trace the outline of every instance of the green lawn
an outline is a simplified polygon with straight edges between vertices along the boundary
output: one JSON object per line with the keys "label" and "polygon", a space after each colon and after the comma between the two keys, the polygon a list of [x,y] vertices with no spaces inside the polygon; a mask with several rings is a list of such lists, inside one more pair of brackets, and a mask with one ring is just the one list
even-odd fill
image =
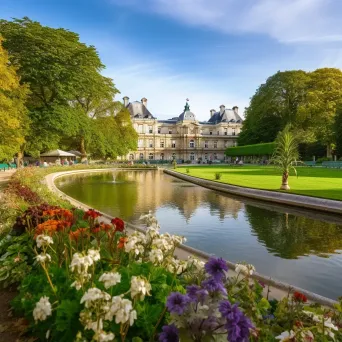
{"label": "green lawn", "polygon": [[[270,190],[278,191],[281,184],[281,171],[271,166],[240,166],[214,165],[202,166],[177,167],[177,171],[186,174],[186,169],[189,168],[189,175],[215,181],[215,173],[219,172],[223,174],[219,181],[220,182],[247,187]],[[297,167],[298,178],[292,173],[289,178],[289,184],[292,189],[287,192],[297,194],[338,200],[342,200],[342,169],[331,169],[316,167]]]}

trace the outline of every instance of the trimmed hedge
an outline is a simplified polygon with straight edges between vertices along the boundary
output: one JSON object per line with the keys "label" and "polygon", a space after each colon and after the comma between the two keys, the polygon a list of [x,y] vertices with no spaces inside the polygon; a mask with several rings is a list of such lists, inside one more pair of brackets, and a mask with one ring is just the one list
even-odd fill
{"label": "trimmed hedge", "polygon": [[227,148],[225,152],[226,157],[227,156],[255,156],[268,155],[272,155],[274,151],[276,146],[275,142],[270,142],[272,143],[265,143],[250,145],[240,146]]}

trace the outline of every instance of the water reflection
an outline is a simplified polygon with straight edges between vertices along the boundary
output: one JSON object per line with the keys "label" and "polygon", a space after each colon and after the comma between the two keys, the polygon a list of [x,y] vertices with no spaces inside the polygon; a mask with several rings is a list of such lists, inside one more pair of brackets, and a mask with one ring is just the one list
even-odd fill
{"label": "water reflection", "polygon": [[224,195],[174,178],[157,171],[117,171],[114,184],[112,173],[95,173],[90,176],[76,175],[65,177],[57,180],[57,184],[60,189],[75,198],[91,206],[115,216],[119,216],[136,224],[140,215],[151,210],[155,213],[164,231],[185,235],[189,245],[224,257],[234,262],[245,260],[254,264],[260,272],[333,298],[342,294],[342,275],[340,271],[342,257],[339,253],[342,249],[342,226],[338,218],[328,215],[316,218],[315,213],[308,211],[302,211]]}

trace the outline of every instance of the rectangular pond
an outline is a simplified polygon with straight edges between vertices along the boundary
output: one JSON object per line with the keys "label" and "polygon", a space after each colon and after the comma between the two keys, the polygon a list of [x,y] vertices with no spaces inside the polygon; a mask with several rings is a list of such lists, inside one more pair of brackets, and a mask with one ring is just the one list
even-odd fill
{"label": "rectangular pond", "polygon": [[335,299],[342,295],[342,226],[341,217],[323,214],[250,200],[216,192],[175,178],[160,171],[130,171],[119,170],[112,172],[106,172],[66,176],[56,180],[57,187],[68,195],[90,206],[113,216],[120,217],[132,223],[139,224],[139,216],[151,210],[160,222],[162,232],[168,232],[186,236],[188,245],[211,254],[215,254],[233,262],[245,261],[254,264],[259,273],[298,286],[327,297]]}

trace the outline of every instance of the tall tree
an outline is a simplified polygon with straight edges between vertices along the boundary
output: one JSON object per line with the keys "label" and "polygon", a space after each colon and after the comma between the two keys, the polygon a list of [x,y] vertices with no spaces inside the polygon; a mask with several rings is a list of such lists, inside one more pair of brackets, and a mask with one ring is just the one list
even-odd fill
{"label": "tall tree", "polygon": [[334,127],[335,136],[336,142],[336,155],[342,158],[342,103],[341,103],[337,105],[336,113]]}
{"label": "tall tree", "polygon": [[20,85],[19,78],[16,73],[16,68],[9,63],[7,51],[2,47],[3,39],[0,35],[0,160],[11,160],[15,154],[19,153],[21,145],[23,145],[25,141],[24,137],[28,129],[29,121],[25,104],[28,92],[28,87],[25,85]]}
{"label": "tall tree", "polygon": [[61,28],[57,29],[46,27],[27,18],[10,21],[0,20],[0,31],[6,39],[5,46],[9,52],[11,62],[18,67],[18,72],[22,81],[30,84],[31,93],[28,102],[32,124],[32,130],[28,137],[28,143],[25,149],[35,155],[40,151],[58,147],[62,140],[78,141],[78,146],[84,154],[86,149],[86,142],[92,134],[92,119],[112,113],[115,106],[114,95],[119,92],[115,87],[112,80],[101,75],[104,66],[101,61],[95,48],[80,42],[77,34]]}
{"label": "tall tree", "polygon": [[238,138],[239,145],[243,145],[266,142],[272,142],[276,137],[278,132],[284,128],[288,124],[296,124],[298,120],[297,114],[305,103],[306,91],[310,77],[303,71],[299,70],[297,71],[292,71],[278,72],[267,79],[266,83],[261,85],[257,90],[255,94],[251,99],[250,104],[246,111],[246,117],[243,130]]}
{"label": "tall tree", "polygon": [[279,72],[267,79],[266,83],[261,85],[250,101],[250,105],[246,111],[246,117],[243,130],[240,135],[238,141],[240,145],[255,143],[274,141],[278,132],[282,130],[288,123],[293,125],[295,134],[301,137],[301,142],[312,143],[318,141],[325,144],[329,152],[331,144],[335,142],[334,128],[333,130],[336,108],[336,104],[342,100],[342,71],[338,69],[329,68],[323,68],[310,73],[302,71],[293,71]]}

